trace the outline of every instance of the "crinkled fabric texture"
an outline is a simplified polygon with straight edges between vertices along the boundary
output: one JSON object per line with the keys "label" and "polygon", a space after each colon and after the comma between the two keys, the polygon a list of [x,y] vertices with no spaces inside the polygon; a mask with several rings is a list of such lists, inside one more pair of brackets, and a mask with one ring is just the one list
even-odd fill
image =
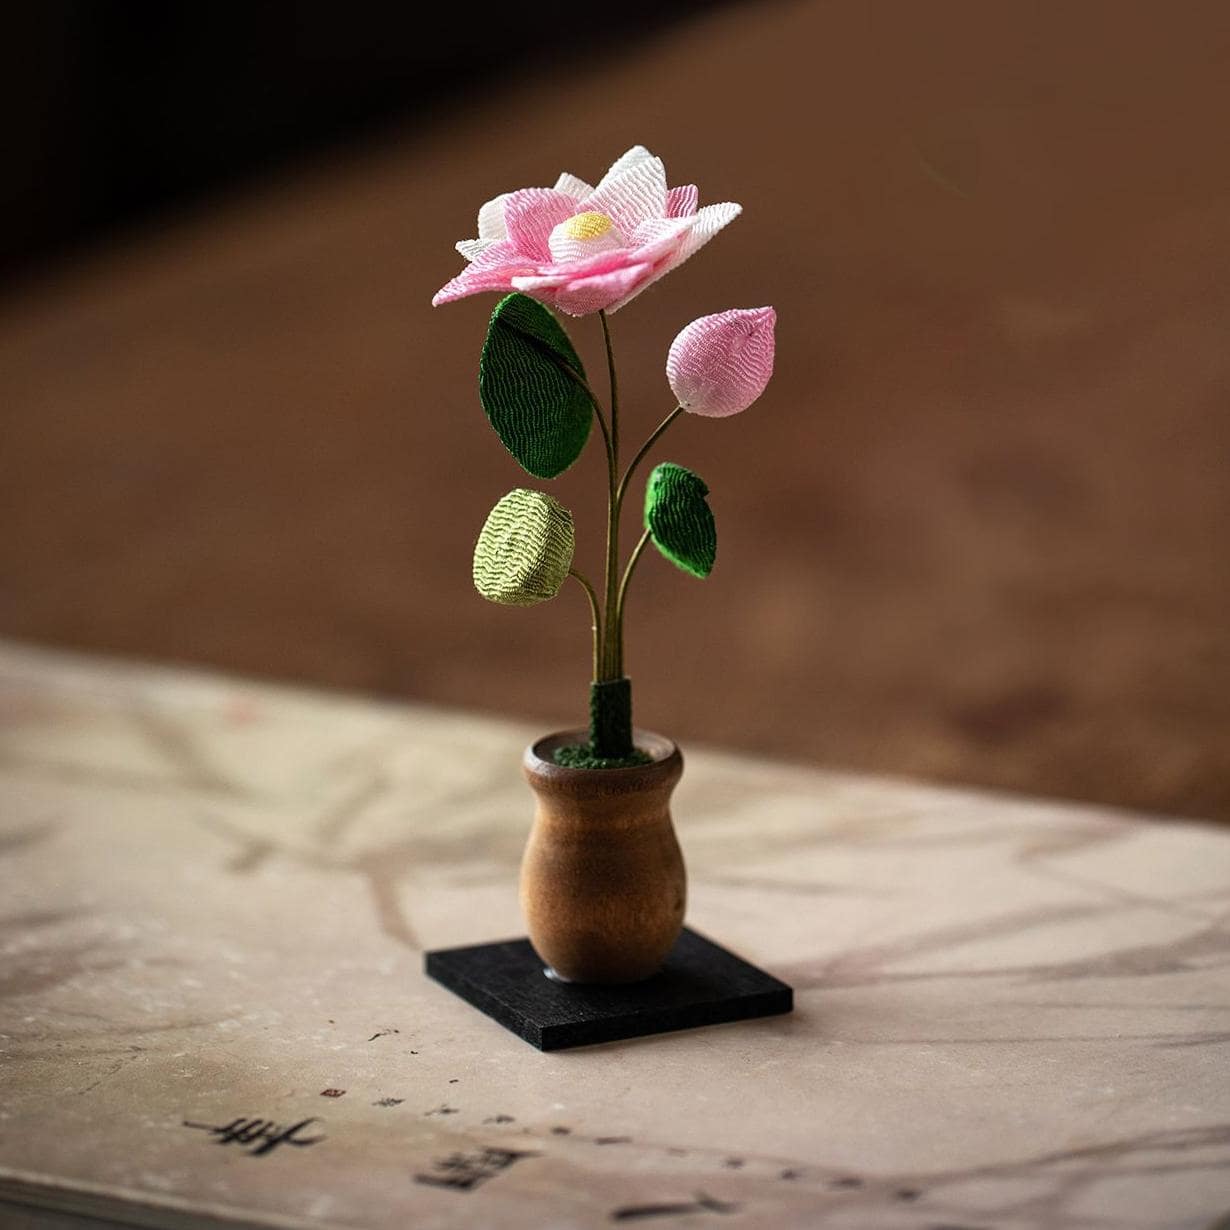
{"label": "crinkled fabric texture", "polygon": [[699,318],[684,328],[671,344],[666,367],[668,380],[679,405],[689,412],[709,417],[725,417],[744,411],[762,394],[774,370],[776,312],[771,306],[755,309],[734,309]]}
{"label": "crinkled fabric texture", "polygon": [[632,732],[632,703],[631,682],[626,676],[619,679],[594,681],[590,691],[590,749],[595,757],[617,759],[629,756],[633,751]]}
{"label": "crinkled fabric texture", "polygon": [[590,745],[566,745],[555,750],[553,757],[556,764],[568,768],[602,770],[632,767],[651,763],[652,757],[636,748],[628,756],[612,757],[597,756],[592,750]]}
{"label": "crinkled fabric texture", "polygon": [[631,681],[626,677],[613,680],[593,681],[590,692],[590,739],[588,744],[562,746],[553,753],[556,763],[566,767],[590,769],[610,769],[648,763],[652,758],[633,746]]}
{"label": "crinkled fabric texture", "polygon": [[480,362],[479,386],[481,402],[489,420],[507,449],[527,471],[538,478],[555,478],[577,460],[587,440],[593,418],[593,405],[582,383],[565,373],[572,370],[583,382],[584,370],[580,359],[553,314],[540,303],[515,292],[501,300],[492,315]]}
{"label": "crinkled fabric texture", "polygon": [[693,185],[668,188],[663,161],[636,145],[615,162],[595,188],[565,171],[552,188],[526,188],[496,197],[478,212],[478,238],[456,244],[470,265],[436,294],[432,304],[439,305],[483,291],[521,291],[569,315],[581,316],[602,310],[614,313],[658,279],[690,257],[741,212],[741,206],[730,202],[698,207],[698,189]]}
{"label": "crinkled fabric texture", "polygon": [[473,578],[477,591],[490,601],[508,605],[529,606],[555,597],[568,575],[573,560],[575,541],[573,517],[570,512],[548,494],[526,489],[514,489],[502,498],[491,511],[478,537],[473,558]]}
{"label": "crinkled fabric texture", "polygon": [[654,545],[669,560],[682,570],[700,579],[708,576],[714,565],[717,545],[715,522],[706,498],[710,489],[697,474],[676,463],[664,462],[654,468],[647,481],[645,502],[644,521]]}

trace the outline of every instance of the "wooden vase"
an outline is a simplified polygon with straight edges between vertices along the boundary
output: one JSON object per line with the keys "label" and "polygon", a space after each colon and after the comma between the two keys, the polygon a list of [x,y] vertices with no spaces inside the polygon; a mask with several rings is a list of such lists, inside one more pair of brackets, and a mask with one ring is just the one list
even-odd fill
{"label": "wooden vase", "polygon": [[555,748],[587,741],[586,731],[551,734],[528,747],[522,767],[536,798],[536,813],[521,865],[521,903],[531,943],[552,974],[564,981],[594,984],[629,983],[647,978],[659,969],[682,930],[686,900],[686,872],[669,811],[670,797],[682,774],[682,756],[672,740],[637,730],[634,744],[652,758],[648,764],[616,769],[578,769],[554,763]]}

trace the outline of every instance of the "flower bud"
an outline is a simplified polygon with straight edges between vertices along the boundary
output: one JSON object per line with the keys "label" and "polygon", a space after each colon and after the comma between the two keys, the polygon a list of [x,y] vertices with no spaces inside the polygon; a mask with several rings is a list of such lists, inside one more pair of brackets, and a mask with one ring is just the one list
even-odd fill
{"label": "flower bud", "polygon": [[770,379],[774,366],[776,310],[768,306],[756,309],[734,309],[699,318],[684,328],[671,345],[667,362],[667,377],[679,405],[689,412],[711,417],[727,417],[746,409],[760,396]]}

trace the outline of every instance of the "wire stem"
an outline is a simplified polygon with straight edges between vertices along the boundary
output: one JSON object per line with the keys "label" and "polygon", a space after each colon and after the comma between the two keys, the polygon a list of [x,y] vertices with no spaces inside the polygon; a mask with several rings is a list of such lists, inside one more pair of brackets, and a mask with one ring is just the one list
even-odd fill
{"label": "wire stem", "polygon": [[619,589],[616,610],[616,626],[622,632],[624,608],[627,590],[634,571],[650,538],[650,533],[647,528],[642,534],[627,563]]}
{"label": "wire stem", "polygon": [[622,647],[617,626],[619,535],[620,502],[618,493],[619,451],[619,409],[617,377],[610,328],[605,311],[599,311],[607,357],[610,394],[610,417],[609,432],[606,436],[608,460],[608,507],[606,553],[604,578],[605,604],[603,659],[600,680],[613,680],[622,677]]}
{"label": "wire stem", "polygon": [[595,400],[593,403],[595,415],[601,431],[607,458],[608,472],[616,466],[612,449],[612,438],[602,408]]}
{"label": "wire stem", "polygon": [[617,489],[617,500],[621,506],[630,481],[639,464],[657,441],[678,417],[683,411],[683,406],[676,406],[650,435],[629,464]]}
{"label": "wire stem", "polygon": [[551,356],[559,369],[568,375],[585,393],[590,401],[602,435],[608,464],[608,470],[615,469],[618,459],[613,451],[613,432],[608,426],[601,402],[586,380],[568,364],[547,348],[543,348],[543,353]]}
{"label": "wire stem", "polygon": [[602,640],[602,624],[596,591],[590,581],[576,569],[570,569],[568,575],[578,581],[585,591],[590,605],[592,620],[593,652],[593,677],[596,681],[599,675]]}

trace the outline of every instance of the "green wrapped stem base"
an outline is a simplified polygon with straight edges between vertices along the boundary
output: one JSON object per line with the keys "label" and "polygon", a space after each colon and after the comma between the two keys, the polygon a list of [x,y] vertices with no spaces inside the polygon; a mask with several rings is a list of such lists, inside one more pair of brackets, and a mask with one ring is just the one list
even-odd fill
{"label": "green wrapped stem base", "polygon": [[625,759],[633,754],[631,681],[626,677],[617,679],[592,682],[590,692],[590,750],[595,757],[606,759]]}
{"label": "green wrapped stem base", "polygon": [[598,681],[591,684],[590,699],[590,739],[588,745],[570,745],[556,749],[553,755],[556,763],[566,767],[599,769],[628,767],[648,763],[651,758],[634,747],[632,733],[631,682],[626,677],[615,680]]}

